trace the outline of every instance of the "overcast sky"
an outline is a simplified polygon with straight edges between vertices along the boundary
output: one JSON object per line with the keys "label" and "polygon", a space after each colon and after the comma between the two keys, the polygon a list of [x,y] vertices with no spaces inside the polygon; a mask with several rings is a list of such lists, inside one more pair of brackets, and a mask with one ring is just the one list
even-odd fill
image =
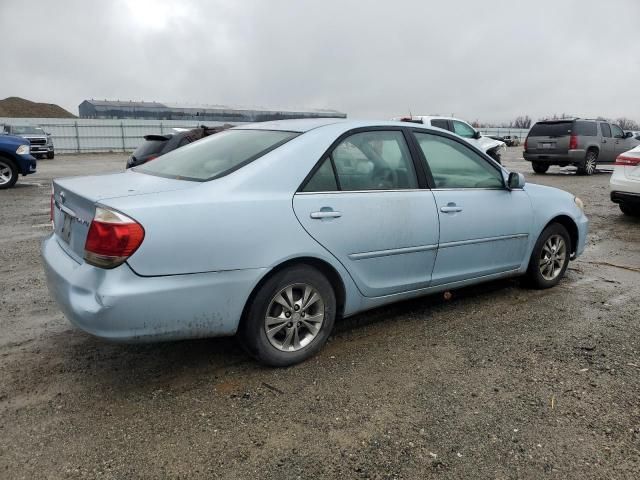
{"label": "overcast sky", "polygon": [[583,116],[630,117],[640,121],[640,0],[535,0],[462,0],[438,2],[419,0],[375,2],[368,0],[175,0],[32,0],[24,1],[0,0],[0,31],[3,39],[0,97],[18,96],[37,101],[57,103],[77,115],[79,103],[86,98],[291,107],[335,108],[354,118],[387,118],[401,114],[452,113],[467,120],[506,121],[524,113],[536,118],[551,113],[568,113]]}

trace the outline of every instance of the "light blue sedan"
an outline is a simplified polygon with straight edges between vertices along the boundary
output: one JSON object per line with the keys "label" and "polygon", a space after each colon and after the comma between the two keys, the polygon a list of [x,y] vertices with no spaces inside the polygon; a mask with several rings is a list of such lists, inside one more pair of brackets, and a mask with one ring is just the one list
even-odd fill
{"label": "light blue sedan", "polygon": [[307,359],[324,345],[336,320],[392,302],[500,278],[524,275],[534,288],[552,287],[563,277],[569,261],[583,252],[588,223],[581,200],[564,191],[526,183],[521,173],[509,173],[462,138],[444,131],[400,122],[370,122],[324,119],[269,122],[234,128],[186,146],[125,173],[60,179],[53,182],[52,205],[55,232],[43,242],[42,253],[50,291],[70,322],[95,336],[117,341],[153,341],[238,334],[248,352],[263,363],[280,367]]}

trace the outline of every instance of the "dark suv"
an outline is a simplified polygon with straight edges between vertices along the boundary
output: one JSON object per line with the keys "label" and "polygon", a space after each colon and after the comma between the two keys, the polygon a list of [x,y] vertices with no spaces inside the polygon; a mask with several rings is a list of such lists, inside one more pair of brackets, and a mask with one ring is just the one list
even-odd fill
{"label": "dark suv", "polygon": [[202,126],[192,129],[184,129],[176,128],[173,133],[161,135],[154,134],[144,136],[144,141],[132,154],[128,159],[126,164],[126,168],[138,166],[176,149],[207,136],[220,132],[233,126],[229,124],[225,124],[221,126],[213,127]]}
{"label": "dark suv", "polygon": [[572,165],[577,166],[577,174],[590,175],[595,172],[597,164],[613,164],[617,156],[639,144],[629,133],[625,133],[619,126],[606,121],[583,119],[563,119],[537,122],[530,130],[524,144],[524,159],[531,162],[533,170],[537,173],[545,173],[551,165],[567,166]]}

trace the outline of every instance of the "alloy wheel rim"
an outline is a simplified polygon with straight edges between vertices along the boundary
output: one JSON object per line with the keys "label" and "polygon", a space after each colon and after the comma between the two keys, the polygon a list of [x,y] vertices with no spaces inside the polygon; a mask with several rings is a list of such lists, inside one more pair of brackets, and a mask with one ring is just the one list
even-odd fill
{"label": "alloy wheel rim", "polygon": [[539,261],[539,266],[540,272],[543,278],[548,281],[553,280],[558,277],[564,266],[567,254],[566,242],[562,236],[558,235],[552,235],[544,243]]}
{"label": "alloy wheel rim", "polygon": [[10,169],[9,165],[4,162],[0,161],[0,185],[3,185],[9,183],[11,179],[12,175],[11,169]]}
{"label": "alloy wheel rim", "polygon": [[589,157],[587,160],[587,164],[586,167],[587,172],[591,174],[592,173],[595,171],[596,162],[594,158],[593,160],[593,157]]}
{"label": "alloy wheel rim", "polygon": [[278,350],[286,352],[295,352],[309,345],[318,335],[324,322],[325,310],[324,301],[318,290],[309,284],[297,283],[288,286],[279,291],[272,299],[266,313],[264,323],[265,333],[270,344]]}

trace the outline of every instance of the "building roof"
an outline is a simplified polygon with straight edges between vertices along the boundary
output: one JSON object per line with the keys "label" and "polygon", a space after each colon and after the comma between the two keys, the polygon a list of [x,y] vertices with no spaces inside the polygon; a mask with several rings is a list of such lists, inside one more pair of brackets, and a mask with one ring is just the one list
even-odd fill
{"label": "building roof", "polygon": [[255,107],[232,105],[187,104],[159,102],[108,100],[97,100],[92,99],[83,101],[96,107],[109,108],[129,108],[152,109],[162,109],[188,111],[211,112],[227,111],[240,112],[276,112],[299,113],[313,113],[327,115],[345,116],[347,115],[336,110],[328,109],[296,108],[277,108]]}

